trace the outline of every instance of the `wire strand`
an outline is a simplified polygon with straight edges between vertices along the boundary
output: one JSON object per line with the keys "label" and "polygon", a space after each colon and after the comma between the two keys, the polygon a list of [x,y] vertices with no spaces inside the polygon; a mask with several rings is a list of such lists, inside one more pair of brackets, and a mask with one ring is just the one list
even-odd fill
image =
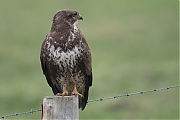
{"label": "wire strand", "polygon": [[145,94],[146,93],[159,91],[173,89],[171,88],[176,88],[180,87],[180,85],[175,85],[177,86],[170,86],[163,88],[157,88],[150,90],[140,91],[138,92],[128,93],[120,95],[110,96],[112,97],[105,97],[107,98],[103,97],[102,97],[98,99],[92,100],[88,100],[88,103],[92,102],[103,101],[103,100],[116,99],[122,97],[127,97],[140,94]]}
{"label": "wire strand", "polygon": [[[107,100],[120,98],[123,97],[127,97],[135,95],[142,94],[140,95],[147,93],[160,91],[167,90],[174,88],[179,88],[180,86],[180,85],[177,85],[173,86],[168,86],[164,88],[157,88],[149,90],[141,91],[130,93],[129,93],[118,95],[113,96],[109,97],[103,97],[96,99],[92,100],[88,100],[87,103],[89,103],[101,101]],[[21,112],[7,115],[3,116],[0,117],[2,119],[3,119],[14,116],[19,116],[25,114],[33,114],[33,113],[42,111],[41,109],[37,110],[35,110],[31,109],[30,111],[26,112]]]}

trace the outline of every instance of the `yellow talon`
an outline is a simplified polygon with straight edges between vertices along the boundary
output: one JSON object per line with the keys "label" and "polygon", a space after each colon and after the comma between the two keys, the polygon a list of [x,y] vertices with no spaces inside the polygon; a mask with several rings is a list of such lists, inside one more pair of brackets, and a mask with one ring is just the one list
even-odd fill
{"label": "yellow talon", "polygon": [[68,95],[68,92],[66,88],[64,88],[63,93],[58,93],[55,95],[59,96],[63,96]]}
{"label": "yellow talon", "polygon": [[74,88],[72,92],[72,95],[80,95],[78,96],[83,97],[83,95],[78,92],[76,86],[76,84],[74,84]]}

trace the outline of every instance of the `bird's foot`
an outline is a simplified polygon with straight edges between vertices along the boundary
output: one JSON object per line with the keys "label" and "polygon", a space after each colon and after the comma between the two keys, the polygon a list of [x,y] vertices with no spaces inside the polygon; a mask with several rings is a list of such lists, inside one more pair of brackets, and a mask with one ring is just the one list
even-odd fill
{"label": "bird's foot", "polygon": [[63,96],[68,95],[68,92],[66,88],[63,90],[63,93],[58,93],[55,95],[59,96]]}
{"label": "bird's foot", "polygon": [[78,96],[83,97],[83,95],[78,92],[76,88],[76,85],[74,85],[74,90],[72,91],[72,95],[80,95]]}
{"label": "bird's foot", "polygon": [[77,91],[73,91],[72,94],[73,95],[80,95],[78,96],[82,97],[84,96]]}

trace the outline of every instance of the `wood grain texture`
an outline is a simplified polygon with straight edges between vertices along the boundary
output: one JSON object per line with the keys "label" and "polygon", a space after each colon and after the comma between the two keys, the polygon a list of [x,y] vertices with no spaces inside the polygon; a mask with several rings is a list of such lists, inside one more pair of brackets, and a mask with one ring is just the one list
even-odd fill
{"label": "wood grain texture", "polygon": [[74,96],[46,96],[43,100],[43,107],[42,120],[66,120],[75,119],[79,119],[78,104],[78,96],[76,95]]}

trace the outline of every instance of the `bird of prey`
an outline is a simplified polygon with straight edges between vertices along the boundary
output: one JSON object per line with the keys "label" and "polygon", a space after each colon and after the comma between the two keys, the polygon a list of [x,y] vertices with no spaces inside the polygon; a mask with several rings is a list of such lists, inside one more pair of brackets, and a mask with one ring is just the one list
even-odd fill
{"label": "bird of prey", "polygon": [[77,11],[71,10],[60,10],[54,15],[51,29],[49,33],[47,34],[45,39],[42,44],[41,49],[40,57],[41,65],[43,72],[49,85],[52,89],[54,95],[58,95],[62,96],[67,95],[78,95],[79,97],[79,107],[82,111],[85,107],[88,99],[88,95],[89,87],[92,86],[92,70],[91,61],[92,63],[90,49],[83,34],[77,26],[78,20],[83,20],[83,18]]}

